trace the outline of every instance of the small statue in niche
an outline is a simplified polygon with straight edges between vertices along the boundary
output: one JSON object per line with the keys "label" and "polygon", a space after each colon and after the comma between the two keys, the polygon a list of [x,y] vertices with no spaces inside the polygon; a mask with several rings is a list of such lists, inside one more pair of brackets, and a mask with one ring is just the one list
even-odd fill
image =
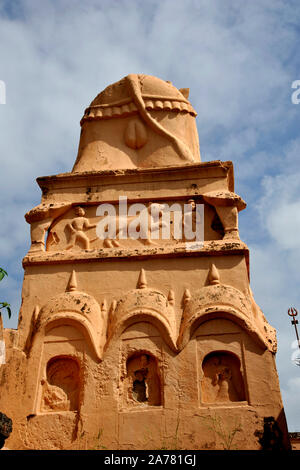
{"label": "small statue in niche", "polygon": [[219,365],[217,369],[216,374],[213,380],[213,385],[218,385],[219,389],[216,398],[216,402],[237,401],[238,399],[233,385],[231,382],[232,377],[232,373],[230,368],[226,366]]}
{"label": "small statue in niche", "polygon": [[242,375],[240,369],[240,363],[238,358],[233,354],[225,352],[217,352],[209,354],[204,360],[202,366],[204,374],[202,384],[202,401],[205,403],[232,402],[243,401],[245,397],[244,387]]}
{"label": "small statue in niche", "polygon": [[71,249],[75,247],[78,243],[82,245],[84,249],[90,249],[90,243],[98,239],[90,241],[88,237],[84,231],[92,228],[96,228],[96,224],[90,224],[88,219],[85,216],[85,210],[79,206],[75,208],[75,213],[76,217],[69,223],[65,226],[71,231],[69,243],[65,249]]}

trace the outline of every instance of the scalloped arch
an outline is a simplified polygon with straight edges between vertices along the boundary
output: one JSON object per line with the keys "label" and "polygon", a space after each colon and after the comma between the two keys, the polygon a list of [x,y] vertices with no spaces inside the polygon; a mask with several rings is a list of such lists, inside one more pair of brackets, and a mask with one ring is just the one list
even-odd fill
{"label": "scalloped arch", "polygon": [[269,343],[271,340],[264,336],[254,323],[252,309],[250,300],[240,291],[230,286],[218,284],[203,287],[195,293],[187,304],[183,314],[183,318],[177,343],[178,350],[182,350],[186,345],[195,330],[204,322],[212,319],[221,318],[226,318],[236,323],[244,329],[260,344],[265,348],[267,347],[271,349],[274,345]]}
{"label": "scalloped arch", "polygon": [[115,338],[119,338],[124,331],[129,327],[137,323],[143,322],[147,322],[152,324],[160,333],[165,342],[173,351],[177,351],[176,344],[172,335],[168,324],[161,314],[159,314],[155,311],[148,309],[139,309],[135,311],[131,311],[125,315],[124,315],[117,321],[116,321],[106,344],[105,349],[107,348],[109,343]]}

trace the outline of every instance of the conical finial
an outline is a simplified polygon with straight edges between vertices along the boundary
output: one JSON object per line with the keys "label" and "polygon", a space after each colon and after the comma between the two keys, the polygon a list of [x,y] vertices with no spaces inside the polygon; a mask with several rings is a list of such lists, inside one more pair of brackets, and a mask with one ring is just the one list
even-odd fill
{"label": "conical finial", "polygon": [[175,295],[173,290],[171,289],[169,292],[168,297],[168,301],[169,305],[174,306],[175,302]]}
{"label": "conical finial", "polygon": [[66,291],[68,292],[72,292],[77,290],[77,283],[76,274],[75,270],[73,270],[70,277]]}
{"label": "conical finial", "polygon": [[190,301],[191,297],[191,295],[189,289],[186,288],[184,292],[183,299],[183,304],[184,306]]}
{"label": "conical finial", "polygon": [[146,275],[144,269],[142,268],[140,272],[138,281],[137,286],[138,289],[142,289],[147,288],[147,284]]}
{"label": "conical finial", "polygon": [[218,271],[215,265],[213,263],[210,268],[208,276],[208,280],[210,285],[220,284],[220,276]]}

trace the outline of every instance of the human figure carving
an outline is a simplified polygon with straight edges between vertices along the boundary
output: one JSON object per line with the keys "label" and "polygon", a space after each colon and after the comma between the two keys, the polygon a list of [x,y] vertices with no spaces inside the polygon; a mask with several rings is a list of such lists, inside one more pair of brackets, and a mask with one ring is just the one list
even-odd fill
{"label": "human figure carving", "polygon": [[77,217],[74,218],[70,224],[69,222],[66,226],[71,232],[70,239],[66,249],[73,249],[77,242],[82,243],[84,249],[90,249],[90,241],[88,237],[84,231],[96,227],[96,224],[90,224],[88,219],[85,217],[85,210],[79,206],[75,208],[75,213]]}
{"label": "human figure carving", "polygon": [[245,400],[245,396],[243,378],[240,369],[240,363],[238,358],[226,352],[211,354],[204,360],[203,367],[204,376],[202,384],[202,401],[207,403],[226,402],[236,402]]}
{"label": "human figure carving", "polygon": [[216,400],[218,402],[238,401],[239,399],[234,385],[232,379],[232,373],[231,368],[227,366],[220,363],[217,367],[216,372],[214,378],[212,382],[213,385],[218,385],[219,388],[217,393]]}
{"label": "human figure carving", "polygon": [[223,366],[220,365],[217,370],[216,374],[213,380],[213,385],[217,385],[220,387],[219,388],[216,399],[218,401],[231,401],[229,395],[229,383],[232,377],[231,371],[229,367]]}

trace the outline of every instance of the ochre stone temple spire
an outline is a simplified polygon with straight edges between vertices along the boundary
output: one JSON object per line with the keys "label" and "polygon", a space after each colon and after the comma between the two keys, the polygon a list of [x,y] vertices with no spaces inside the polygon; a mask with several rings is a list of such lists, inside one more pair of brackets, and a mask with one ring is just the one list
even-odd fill
{"label": "ochre stone temple spire", "polygon": [[86,110],[81,121],[82,128],[79,149],[73,172],[111,169],[148,168],[182,164],[193,162],[200,162],[200,155],[197,130],[195,120],[196,113],[188,100],[188,89],[177,90],[172,84],[151,76],[131,74],[114,84],[109,86],[97,96]]}
{"label": "ochre stone temple spire", "polygon": [[[97,447],[101,430],[101,445],[109,449],[173,449],[175,435],[179,449],[224,449],[226,436],[234,433],[232,447],[240,449],[289,449],[289,441],[274,358],[276,351],[276,334],[255,302],[249,284],[249,254],[247,246],[239,239],[238,212],[247,206],[234,191],[233,164],[227,161],[201,162],[194,109],[188,100],[188,89],[177,89],[169,82],[150,76],[132,74],[109,86],[96,97],[84,113],[77,159],[71,173],[37,178],[42,194],[42,203],[24,216],[31,227],[31,246],[22,263],[25,271],[18,329],[0,331],[6,346],[6,362],[0,365],[0,410],[13,420],[13,430],[5,445],[8,449],[91,449]],[[190,238],[191,226],[196,234],[200,226],[201,238]],[[222,425],[224,437],[218,432],[217,425]]]}

